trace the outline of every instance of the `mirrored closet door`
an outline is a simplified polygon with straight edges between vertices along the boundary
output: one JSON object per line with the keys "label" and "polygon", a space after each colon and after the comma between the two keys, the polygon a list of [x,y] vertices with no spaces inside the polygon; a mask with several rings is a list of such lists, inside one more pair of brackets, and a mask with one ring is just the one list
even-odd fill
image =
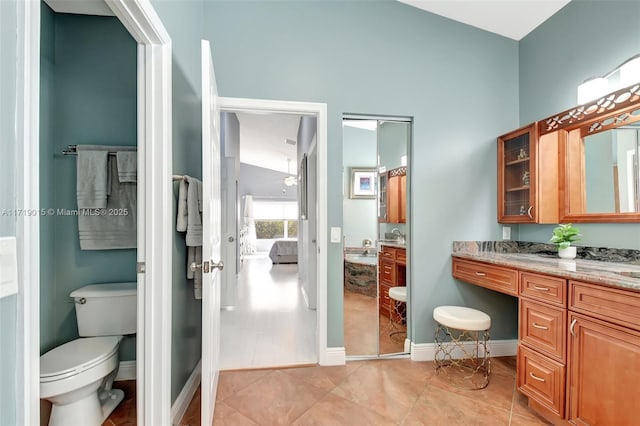
{"label": "mirrored closet door", "polygon": [[376,356],[406,352],[409,312],[410,308],[409,255],[410,228],[409,223],[409,157],[412,124],[410,119],[360,116],[351,115],[343,117],[343,165],[344,189],[343,193],[344,311],[344,326],[346,356]]}

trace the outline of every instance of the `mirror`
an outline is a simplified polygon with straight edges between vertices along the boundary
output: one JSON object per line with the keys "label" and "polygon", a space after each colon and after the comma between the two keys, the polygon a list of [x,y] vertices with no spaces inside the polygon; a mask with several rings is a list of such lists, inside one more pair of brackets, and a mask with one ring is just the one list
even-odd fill
{"label": "mirror", "polygon": [[408,162],[411,131],[411,121],[407,119],[380,119],[364,116],[348,116],[343,119],[343,177],[344,293],[344,334],[346,354],[350,356],[377,356],[387,354],[405,353],[408,311],[410,305],[408,263],[409,222],[408,217],[408,187],[409,171]]}
{"label": "mirror", "polygon": [[640,222],[640,83],[611,93],[601,98],[559,113],[538,122],[538,135],[542,144],[543,137],[558,142],[559,168],[558,179],[560,198],[560,222]]}
{"label": "mirror", "polygon": [[585,213],[627,213],[640,211],[640,200],[639,196],[640,180],[640,171],[638,166],[639,142],[640,127],[636,125],[629,125],[584,137],[585,186]]}

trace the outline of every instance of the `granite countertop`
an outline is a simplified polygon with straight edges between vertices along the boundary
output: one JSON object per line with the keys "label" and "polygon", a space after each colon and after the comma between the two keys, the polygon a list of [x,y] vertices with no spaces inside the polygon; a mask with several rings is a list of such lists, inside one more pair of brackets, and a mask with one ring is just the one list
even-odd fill
{"label": "granite countertop", "polygon": [[380,246],[385,246],[399,248],[405,249],[406,247],[406,243],[402,243],[389,241],[381,241],[379,242]]}
{"label": "granite countertop", "polygon": [[474,260],[497,265],[584,281],[602,284],[625,289],[640,291],[640,251],[582,247],[578,258],[571,260],[558,258],[554,245],[520,242],[488,242],[466,241],[464,242],[454,242],[452,256],[465,259]]}

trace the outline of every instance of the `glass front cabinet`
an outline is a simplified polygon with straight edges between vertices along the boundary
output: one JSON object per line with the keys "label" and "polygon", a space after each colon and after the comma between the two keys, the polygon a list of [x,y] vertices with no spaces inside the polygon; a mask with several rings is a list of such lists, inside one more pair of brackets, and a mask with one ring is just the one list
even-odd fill
{"label": "glass front cabinet", "polygon": [[536,126],[534,124],[519,129],[499,137],[498,142],[498,196],[499,200],[498,221],[502,223],[536,223],[534,207],[536,199],[535,184],[535,171],[536,151],[534,145],[536,138]]}
{"label": "glass front cabinet", "polygon": [[539,138],[537,129],[538,123],[533,123],[498,137],[498,223],[557,223],[558,217],[558,133],[551,133]]}

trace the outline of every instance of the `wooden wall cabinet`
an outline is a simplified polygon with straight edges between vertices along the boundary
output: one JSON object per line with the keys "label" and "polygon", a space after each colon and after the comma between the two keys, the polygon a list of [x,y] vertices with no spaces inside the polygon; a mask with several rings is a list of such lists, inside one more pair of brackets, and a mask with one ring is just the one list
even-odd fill
{"label": "wooden wall cabinet", "polygon": [[378,281],[379,289],[379,314],[388,318],[393,312],[393,302],[389,296],[389,288],[399,286],[406,286],[406,249],[402,248],[394,247],[383,245],[378,257],[379,265],[379,277]]}
{"label": "wooden wall cabinet", "polygon": [[406,223],[406,167],[401,167],[384,173],[379,176],[379,212],[378,216],[379,222],[396,223]]}
{"label": "wooden wall cabinet", "polygon": [[558,133],[553,133],[538,137],[538,126],[536,122],[498,137],[498,223],[557,223],[559,215],[558,156]]}

